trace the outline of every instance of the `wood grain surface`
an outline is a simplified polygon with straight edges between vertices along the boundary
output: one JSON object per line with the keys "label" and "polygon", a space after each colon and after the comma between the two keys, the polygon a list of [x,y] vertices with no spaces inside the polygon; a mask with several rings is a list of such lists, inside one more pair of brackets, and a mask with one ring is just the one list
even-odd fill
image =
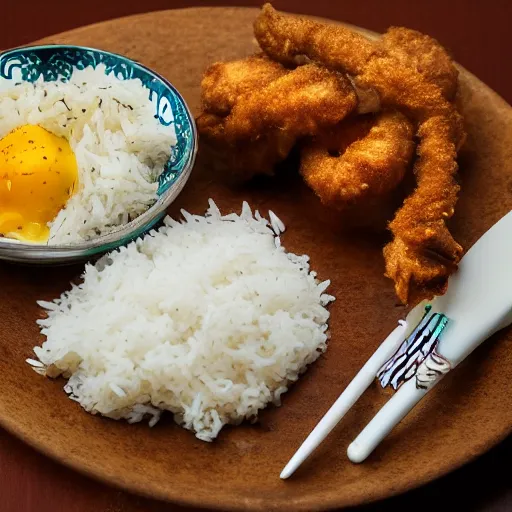
{"label": "wood grain surface", "polygon": [[[314,3],[277,1],[275,5],[279,8],[334,18],[381,31],[390,24],[411,26],[434,35],[450,48],[460,62],[492,86],[504,97],[510,101],[512,97],[511,66],[502,63],[507,40],[505,30],[511,15],[509,3],[499,1],[484,3],[455,1],[420,3],[413,7],[406,1],[331,3],[320,1]],[[51,461],[4,432],[0,430],[0,512],[28,511],[121,512],[178,510],[178,508],[129,495],[93,481]],[[358,509],[367,512],[414,509],[423,510],[422,506],[441,496],[450,496],[457,500],[457,509],[481,511],[512,511],[512,492],[509,462],[512,455],[512,440],[508,439],[475,462],[436,482],[403,496]],[[138,11],[191,5],[191,2],[157,1],[146,0],[143,6],[130,7],[127,2],[111,2],[91,0],[70,9],[56,2],[14,2],[7,0],[7,30],[0,31],[0,48],[22,44],[46,35],[76,26]],[[194,2],[195,5],[213,4],[213,2]],[[30,19],[25,15],[28,8],[32,12]],[[247,5],[257,2],[238,2]]]}

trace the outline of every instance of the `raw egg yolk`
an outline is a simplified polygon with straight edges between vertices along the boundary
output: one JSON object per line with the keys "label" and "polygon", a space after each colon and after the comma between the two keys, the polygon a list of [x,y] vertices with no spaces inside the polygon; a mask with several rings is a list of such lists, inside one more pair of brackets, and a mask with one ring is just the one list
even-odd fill
{"label": "raw egg yolk", "polygon": [[16,129],[0,140],[0,235],[6,237],[28,242],[43,243],[49,239],[48,223],[53,220],[74,192],[78,178],[78,170],[75,155],[66,139],[59,137],[36,125],[25,125]]}

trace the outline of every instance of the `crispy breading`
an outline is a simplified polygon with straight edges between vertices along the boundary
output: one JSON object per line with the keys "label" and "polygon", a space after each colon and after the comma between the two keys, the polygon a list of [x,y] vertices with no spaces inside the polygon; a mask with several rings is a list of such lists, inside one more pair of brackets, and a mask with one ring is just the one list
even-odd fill
{"label": "crispy breading", "polygon": [[196,125],[200,136],[211,141],[219,143],[225,141],[224,128],[224,117],[218,115],[205,112],[196,119]]}
{"label": "crispy breading", "polygon": [[394,189],[402,180],[414,153],[413,124],[398,111],[382,112],[376,116],[357,117],[339,125],[336,129],[302,149],[300,171],[306,182],[319,197],[323,203],[341,209],[372,196],[384,195]]}
{"label": "crispy breading", "polygon": [[376,56],[369,61],[363,73],[356,78],[357,83],[374,88],[379,94],[382,105],[398,109],[419,124],[432,117],[443,116],[452,127],[452,133],[455,138],[458,147],[463,143],[465,136],[462,118],[453,104],[444,97],[440,88],[424,79],[417,71],[412,68],[398,65],[395,58],[390,56]]}
{"label": "crispy breading", "polygon": [[[256,174],[271,174],[276,163],[286,158],[298,139],[307,136],[314,136],[322,129],[332,127],[357,107],[357,97],[348,79],[343,75],[314,64],[307,64],[296,69],[288,71],[273,79],[266,85],[259,79],[260,86],[249,93],[238,94],[245,86],[230,86],[220,81],[221,92],[217,96],[213,89],[208,90],[209,99],[216,97],[220,106],[207,109],[197,120],[198,131],[203,138],[223,147],[230,155],[224,159],[232,165],[233,170],[245,178],[249,178]],[[235,66],[238,70],[256,68],[261,69],[261,58],[241,61]],[[227,114],[224,108],[234,101]],[[254,77],[257,73],[250,71],[249,75]],[[272,74],[266,73],[266,80]],[[220,76],[227,76],[221,71]]]}
{"label": "crispy breading", "polygon": [[203,139],[216,149],[215,154],[220,166],[241,181],[249,179],[258,174],[273,174],[275,165],[286,158],[296,143],[296,139],[294,135],[285,132],[277,134],[272,130],[255,140],[248,139],[237,139],[234,143],[225,137],[224,130],[226,118],[213,114],[204,113],[197,118],[196,122],[201,139]]}
{"label": "crispy breading", "polygon": [[363,71],[366,63],[375,50],[373,43],[363,36],[339,25],[329,25],[299,17],[279,14],[268,2],[263,7],[259,15],[254,22],[254,34],[260,46],[272,59],[285,64],[295,64],[297,56],[305,55],[313,61],[317,61],[336,70],[342,70],[353,75],[358,75]]}
{"label": "crispy breading", "polygon": [[289,71],[280,64],[261,54],[230,62],[220,62],[212,64],[205,72],[201,84],[203,110],[222,116],[228,115],[235,104],[238,97],[264,87],[276,79],[284,75]]}
{"label": "crispy breading", "polygon": [[434,38],[411,29],[400,27],[390,27],[378,42],[379,50],[397,59],[401,66],[412,67],[418,72],[429,82],[438,86],[447,100],[452,100],[456,93],[458,82],[458,72],[451,58],[445,48],[437,42]]}
{"label": "crispy breading", "polygon": [[[297,55],[305,55],[311,60],[340,71],[345,71],[356,78],[355,83],[362,88],[376,90],[384,107],[398,108],[418,122],[437,115],[444,115],[460,129],[461,140],[463,131],[456,108],[442,95],[445,89],[450,91],[457,87],[457,72],[443,48],[434,40],[413,31],[392,28],[381,42],[375,43],[348,29],[337,25],[325,24],[294,16],[280,14],[269,4],[265,4],[255,22],[255,35],[262,49],[270,56],[281,62],[290,62]],[[442,72],[438,73],[431,59],[435,56],[441,59]],[[428,55],[414,55],[415,50],[428,50]]]}
{"label": "crispy breading", "polygon": [[344,71],[353,76],[361,75],[366,69],[369,62],[376,57],[393,58],[394,66],[412,68],[427,81],[440,89],[447,99],[452,100],[457,87],[458,72],[446,50],[434,39],[417,31],[399,27],[391,27],[380,40],[375,42],[345,27],[334,24],[327,24],[299,17],[279,13],[269,4],[265,4],[254,24],[254,32],[260,46],[272,59],[287,64],[293,64],[299,56],[304,57],[339,71]]}
{"label": "crispy breading", "polygon": [[395,281],[396,294],[406,303],[411,287],[429,288],[429,282],[437,287],[445,285],[450,274],[455,270],[463,252],[462,248],[453,238],[446,225],[446,221],[453,215],[458,193],[460,188],[455,179],[457,170],[456,157],[457,150],[452,126],[442,117],[433,117],[421,125],[419,133],[421,140],[418,150],[419,157],[415,165],[417,187],[414,193],[404,201],[403,206],[389,226],[395,238],[384,249],[386,264],[386,274]]}
{"label": "crispy breading", "polygon": [[257,174],[272,174],[274,166],[288,155],[295,143],[295,139],[282,134],[277,139],[269,134],[260,137],[257,141],[237,139],[234,143],[227,140],[225,132],[226,119],[239,97],[266,86],[274,80],[288,73],[288,69],[261,54],[231,62],[215,63],[206,70],[202,82],[202,97],[203,113],[196,120],[200,138],[210,144],[210,150],[215,149],[217,167],[229,171],[240,179],[248,179]]}
{"label": "crispy breading", "polygon": [[343,75],[314,64],[306,64],[275,80],[265,87],[239,98],[226,120],[225,131],[228,138],[233,141],[247,137],[258,139],[267,129],[293,134],[296,138],[316,134],[320,129],[335,125],[357,107],[357,97],[348,79]]}

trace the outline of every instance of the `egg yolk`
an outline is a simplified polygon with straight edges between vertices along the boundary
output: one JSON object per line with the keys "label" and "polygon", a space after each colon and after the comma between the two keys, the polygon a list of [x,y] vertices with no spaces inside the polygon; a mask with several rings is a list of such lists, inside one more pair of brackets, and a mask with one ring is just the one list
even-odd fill
{"label": "egg yolk", "polygon": [[45,243],[49,237],[48,223],[53,220],[72,195],[77,185],[78,171],[75,155],[66,139],[59,137],[36,125],[25,125],[16,129],[0,140],[0,236],[36,243]]}

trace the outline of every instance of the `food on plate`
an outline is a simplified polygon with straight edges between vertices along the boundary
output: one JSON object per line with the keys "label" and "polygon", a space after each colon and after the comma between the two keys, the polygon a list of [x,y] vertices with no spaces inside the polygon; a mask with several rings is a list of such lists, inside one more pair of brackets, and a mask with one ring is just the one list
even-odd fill
{"label": "food on plate", "polygon": [[267,86],[271,82],[290,72],[286,68],[262,54],[230,62],[217,62],[210,66],[204,74],[201,84],[203,108],[207,111],[222,116],[228,115],[235,104],[238,97],[252,92],[257,89]]}
{"label": "food on plate", "polygon": [[78,178],[78,170],[75,156],[67,140],[57,136],[38,126],[27,125],[17,128],[0,140],[0,234],[6,237],[29,242],[45,242],[49,236],[48,223],[52,221],[74,193]]}
{"label": "food on plate", "polygon": [[387,275],[395,281],[397,294],[404,302],[409,294],[411,284],[418,289],[427,285],[438,294],[444,293],[448,277],[454,272],[463,253],[463,249],[453,238],[444,221],[452,216],[460,187],[455,179],[457,168],[456,160],[457,150],[453,140],[452,126],[442,117],[434,117],[420,125],[419,136],[423,139],[418,148],[418,158],[414,169],[417,177],[417,187],[414,193],[404,201],[404,205],[397,213],[390,226],[395,238],[384,249]]}
{"label": "food on plate", "polygon": [[[279,13],[266,3],[254,24],[255,37],[267,58],[289,69],[288,73],[276,78],[267,74],[268,84],[260,88],[244,87],[239,73],[233,89],[244,93],[230,95],[229,114],[217,115],[226,104],[215,98],[215,91],[225,94],[230,74],[225,74],[222,86],[210,81],[203,94],[211,99],[204,102],[205,112],[199,119],[199,131],[209,141],[244,157],[231,159],[236,171],[243,177],[251,177],[255,172],[270,174],[275,163],[285,157],[297,143],[301,149],[301,174],[323,203],[343,211],[357,203],[363,207],[392,192],[403,181],[413,157],[415,137],[417,155],[413,167],[417,186],[389,226],[393,239],[384,251],[386,274],[394,280],[397,295],[406,304],[411,296],[427,297],[442,292],[449,276],[456,268],[463,250],[449,232],[446,223],[453,214],[459,188],[455,180],[457,169],[457,153],[465,139],[463,121],[453,101],[458,87],[458,72],[446,50],[431,37],[406,28],[392,27],[379,39],[374,41],[347,28]],[[302,97],[298,88],[302,86],[307,97],[314,94],[292,77],[311,66],[348,78],[354,97],[344,90],[339,99],[345,107],[337,123],[303,123],[309,130],[300,130],[295,127],[301,114],[307,111],[309,119],[315,116],[296,99]],[[317,98],[316,109],[329,112],[336,100],[330,98],[320,106],[321,98]],[[230,64],[223,64],[218,69],[228,69]],[[290,131],[288,121],[295,126]],[[243,164],[251,171],[244,171]]]}
{"label": "food on plate", "polygon": [[[457,170],[456,155],[465,138],[461,116],[449,99],[453,98],[457,85],[457,71],[446,52],[436,41],[415,31],[393,28],[370,50],[360,39],[348,36],[349,29],[332,29],[328,36],[328,25],[279,14],[267,3],[255,23],[255,35],[263,51],[280,62],[286,63],[300,55],[333,68],[353,75],[359,87],[377,90],[382,106],[396,108],[402,111],[416,123],[419,140],[418,159],[415,165],[415,174],[419,177],[418,186],[390,226],[394,239],[384,252],[388,276],[395,280],[395,290],[402,301],[407,302],[411,287],[420,288],[431,294],[443,289],[449,276],[457,266],[463,251],[446,228],[446,221],[453,215],[458,189],[454,177]],[[428,205],[428,214],[417,210],[418,205]]]}
{"label": "food on plate", "polygon": [[[378,196],[390,192],[401,182],[410,163],[414,152],[413,133],[413,125],[407,118],[397,111],[377,113],[375,119],[361,116],[345,121],[353,126],[345,127],[343,122],[329,133],[319,136],[315,142],[302,148],[300,171],[306,183],[319,197],[324,204],[342,209],[367,196]],[[358,130],[362,133],[356,140],[347,142],[347,136]]]}
{"label": "food on plate", "polygon": [[320,129],[333,126],[346,117],[356,106],[356,96],[349,82],[343,75],[314,64],[306,64],[273,81],[263,89],[255,90],[250,94],[239,97],[225,121],[225,134],[227,138],[235,141],[239,138],[249,137],[254,138],[269,129],[290,134],[296,138],[316,134]]}
{"label": "food on plate", "polygon": [[224,136],[225,119],[214,114],[204,113],[195,120],[202,140],[210,142],[209,149],[214,151],[214,164],[222,169],[229,171],[238,179],[245,180],[259,174],[273,174],[275,165],[286,158],[296,143],[296,138],[285,133],[280,133],[275,136],[275,131],[269,131],[255,139],[238,140],[233,143]]}
{"label": "food on plate", "polygon": [[290,71],[262,54],[230,62],[219,62],[212,65],[207,69],[201,82],[203,113],[195,120],[202,139],[212,143],[216,150],[215,161],[217,165],[222,164],[230,170],[234,169],[246,178],[261,173],[272,174],[274,165],[287,156],[295,144],[294,137],[281,133],[276,138],[274,133],[260,134],[257,140],[252,139],[242,140],[238,138],[234,144],[225,136],[225,122],[240,95],[251,93],[256,89],[261,89]]}
{"label": "food on plate", "polygon": [[[203,103],[205,111],[197,120],[199,132],[204,138],[222,145],[228,155],[232,151],[237,155],[243,155],[237,161],[238,165],[237,170],[247,178],[256,173],[271,173],[274,165],[286,157],[299,138],[314,135],[322,129],[334,126],[356,108],[357,102],[355,93],[347,78],[338,73],[313,64],[308,64],[293,70],[285,71],[277,77],[275,70],[266,74],[264,79],[259,78],[260,87],[253,88],[251,79],[249,91],[240,87],[236,81],[231,91],[219,79],[213,86],[206,85],[206,99],[203,92]],[[261,58],[248,58],[245,63],[237,61],[237,67],[261,70]],[[256,147],[256,162],[250,163],[243,148],[254,143]],[[219,107],[212,106],[213,91],[218,92]],[[223,116],[218,114],[229,102],[231,106],[229,112]],[[207,71],[204,83],[210,84],[211,68]],[[270,80],[268,84],[262,85],[265,80]],[[258,74],[249,73],[250,77]],[[214,64],[214,70],[219,67]]]}
{"label": "food on plate", "polygon": [[369,62],[383,58],[391,58],[397,67],[405,67],[419,73],[431,83],[437,86],[448,99],[452,99],[456,91],[458,73],[445,49],[435,39],[416,31],[401,27],[391,27],[381,39],[375,42],[347,28],[337,25],[327,24],[295,16],[279,14],[270,4],[265,4],[254,24],[254,34],[262,50],[274,60],[287,65],[293,65],[298,62],[298,58],[305,56],[313,61],[321,63],[333,69],[342,70],[353,76],[361,76],[366,70]]}
{"label": "food on plate", "polygon": [[176,139],[173,127],[162,126],[154,116],[154,107],[148,97],[148,91],[139,80],[120,80],[112,75],[105,76],[105,66],[101,65],[94,69],[75,70],[69,81],[12,83],[4,78],[0,81],[0,235],[26,242],[64,245],[87,241],[110,232],[140,215],[157,200],[158,177],[169,157]]}
{"label": "food on plate", "polygon": [[180,222],[167,217],[163,227],[105,256],[95,264],[86,265],[83,281],[52,302],[39,302],[49,316],[38,322],[47,341],[33,349],[38,359],[27,360],[38,373],[52,377],[62,376],[69,379],[64,390],[90,413],[136,422],[149,418],[150,425],[155,425],[164,409],[173,413],[175,421],[205,441],[213,440],[225,424],[256,418],[258,411],[270,403],[279,404],[280,397],[299,376],[326,349],[328,312],[325,306],[335,298],[325,293],[330,281],[319,282],[309,266],[308,257],[287,253],[281,245],[279,235],[284,229],[283,223],[270,211],[268,222],[244,203],[241,214],[222,214],[211,200],[205,217],[183,212],[184,221]]}
{"label": "food on plate", "polygon": [[400,65],[414,68],[429,82],[438,86],[447,100],[452,100],[457,90],[458,82],[458,72],[446,50],[434,39],[417,31],[401,27],[390,27],[378,42],[381,51],[393,57]]}
{"label": "food on plate", "polygon": [[263,7],[254,24],[254,34],[262,50],[274,60],[291,66],[297,63],[299,58],[305,56],[314,61],[320,62],[332,69],[341,69],[354,76],[358,75],[364,70],[366,63],[376,51],[374,43],[362,35],[340,25],[326,24],[295,16],[279,14],[268,2]]}

